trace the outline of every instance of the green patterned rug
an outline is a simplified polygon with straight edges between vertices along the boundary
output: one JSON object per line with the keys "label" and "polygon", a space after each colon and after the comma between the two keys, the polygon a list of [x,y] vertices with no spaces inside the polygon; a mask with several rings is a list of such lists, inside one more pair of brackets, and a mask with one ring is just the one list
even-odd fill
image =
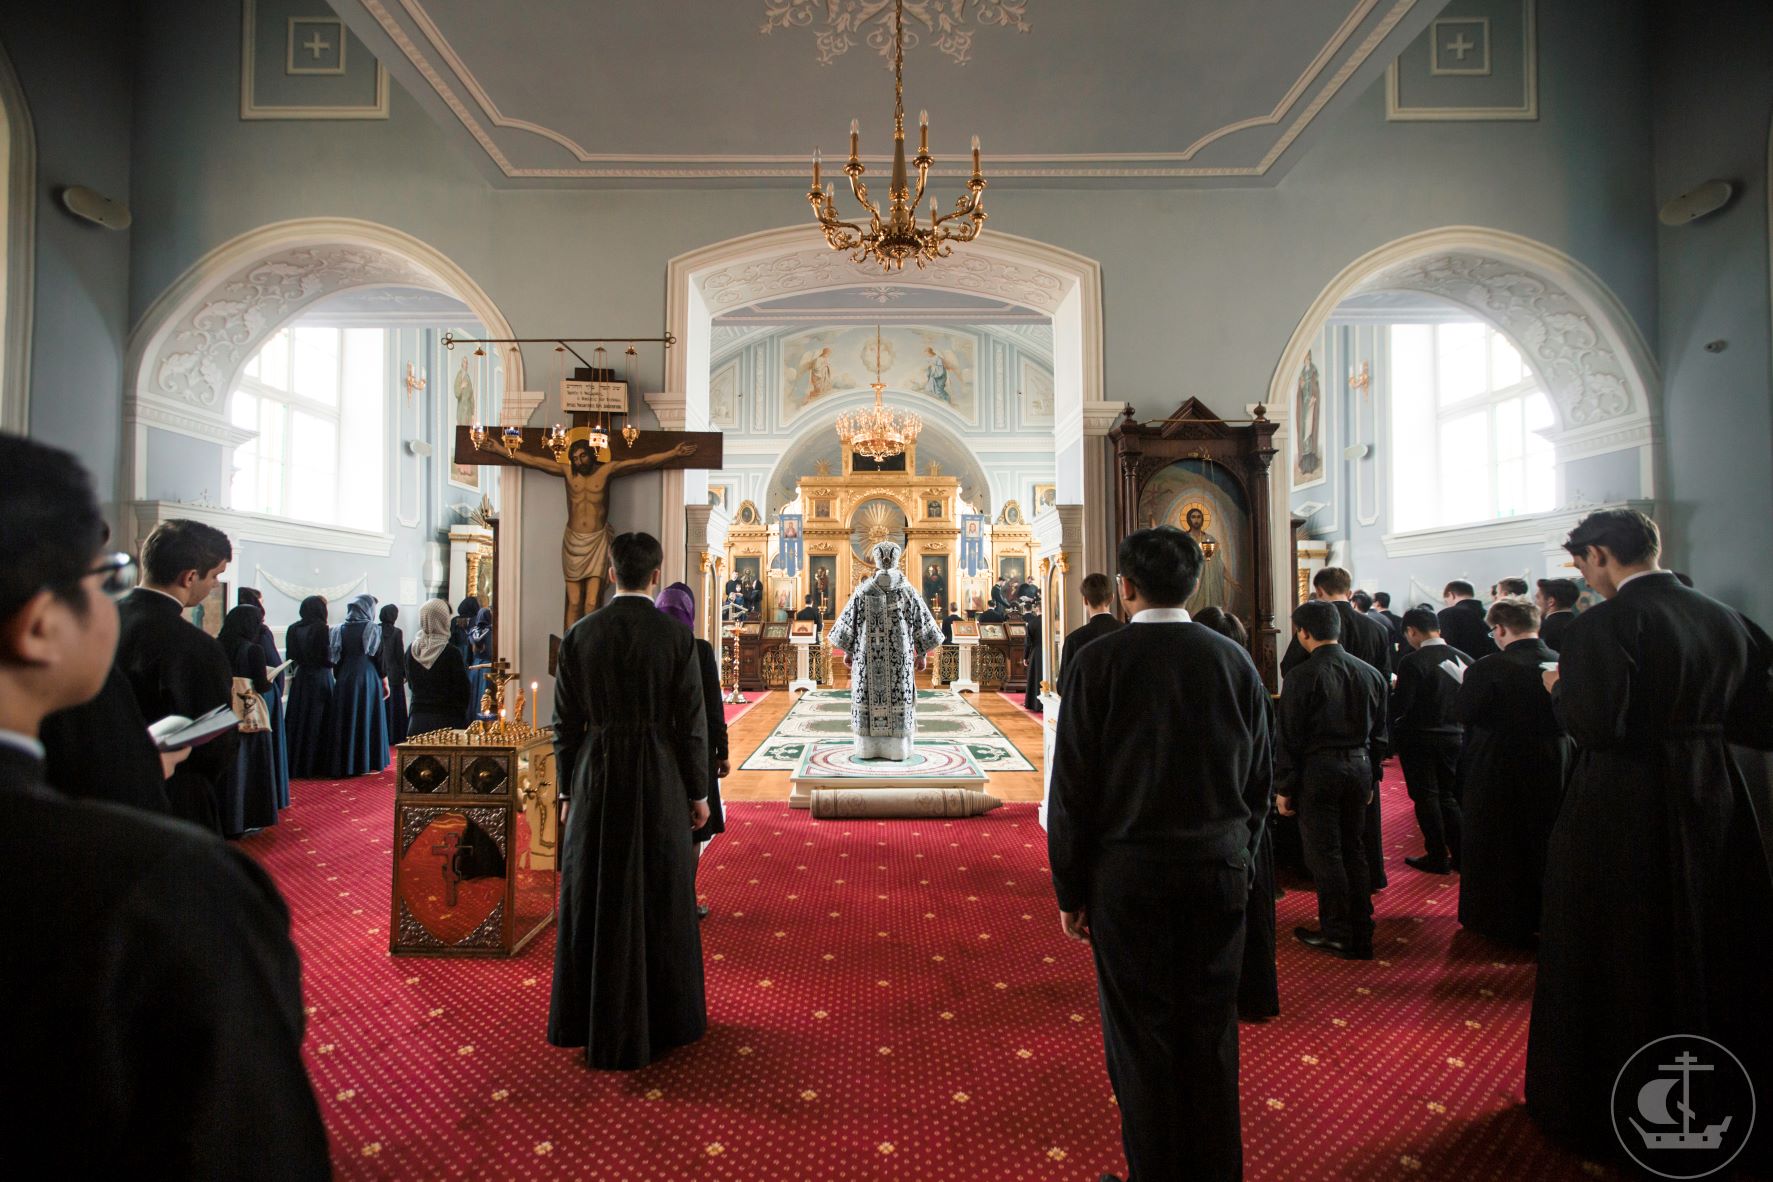
{"label": "green patterned rug", "polygon": [[[947,691],[919,690],[917,697],[918,743],[941,742],[957,744],[965,749],[984,771],[1031,771],[1035,769],[1006,736],[967,701]],[[747,771],[796,769],[808,746],[816,740],[850,736],[850,690],[812,690],[803,695],[773,731],[739,769]]]}

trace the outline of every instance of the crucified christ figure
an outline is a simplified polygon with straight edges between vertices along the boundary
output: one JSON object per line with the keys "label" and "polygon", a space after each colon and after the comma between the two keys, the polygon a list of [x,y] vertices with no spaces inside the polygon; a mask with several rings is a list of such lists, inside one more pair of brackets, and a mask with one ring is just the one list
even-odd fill
{"label": "crucified christ figure", "polygon": [[563,536],[562,561],[566,592],[565,629],[597,607],[610,567],[610,544],[613,534],[607,520],[608,489],[611,479],[632,472],[661,467],[670,460],[695,454],[697,444],[685,442],[666,452],[630,459],[609,461],[599,465],[588,441],[574,440],[563,463],[518,451],[509,458],[520,466],[565,478],[569,519]]}

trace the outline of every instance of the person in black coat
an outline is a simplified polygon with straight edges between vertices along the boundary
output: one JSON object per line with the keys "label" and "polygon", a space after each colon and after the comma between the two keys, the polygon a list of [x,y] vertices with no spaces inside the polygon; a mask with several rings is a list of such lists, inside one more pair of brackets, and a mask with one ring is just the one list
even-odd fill
{"label": "person in black coat", "polygon": [[1123,625],[1113,612],[1114,587],[1106,574],[1092,573],[1084,578],[1080,586],[1080,592],[1085,604],[1087,616],[1086,622],[1065,636],[1059,652],[1059,677],[1056,684],[1063,698],[1069,668],[1073,657],[1087,644],[1113,632]]}
{"label": "person in black coat", "polygon": [[1519,946],[1530,946],[1538,930],[1547,851],[1574,751],[1542,682],[1542,666],[1559,658],[1538,636],[1538,609],[1524,599],[1505,599],[1492,604],[1487,617],[1503,649],[1470,667],[1456,697],[1457,718],[1468,728],[1461,774],[1467,837],[1461,868],[1459,915],[1461,924],[1476,933]]}
{"label": "person in black coat", "polygon": [[[288,686],[288,673],[279,673],[272,681],[272,686],[266,695],[266,702],[271,720],[271,733],[277,763],[283,770],[279,782],[278,808],[286,808],[290,804],[285,706]],[[284,664],[273,633],[268,625],[261,592],[254,588],[242,588],[237,591],[237,604],[259,608],[261,619],[258,641],[265,655],[267,669],[276,669]]]}
{"label": "person in black coat", "polygon": [[1443,593],[1444,606],[1439,615],[1442,635],[1448,644],[1476,660],[1500,651],[1492,638],[1486,621],[1484,605],[1474,598],[1475,590],[1472,584],[1463,580],[1455,580],[1446,584]]}
{"label": "person in black coat", "polygon": [[1391,598],[1387,592],[1373,592],[1373,614],[1390,629],[1393,637],[1393,666],[1394,672],[1397,662],[1408,652],[1408,644],[1404,637],[1402,618],[1391,610]]}
{"label": "person in black coat", "polygon": [[815,623],[817,631],[816,635],[823,635],[823,615],[815,604],[813,595],[809,594],[804,597],[804,605],[796,614],[794,618],[800,621],[810,620]]}
{"label": "person in black coat", "polygon": [[1038,600],[1026,601],[1023,619],[1026,630],[1024,641],[1024,660],[1026,668],[1026,679],[1023,705],[1026,710],[1037,713],[1043,712],[1040,683],[1043,677],[1042,622]]}
{"label": "person in black coat", "polygon": [[1351,597],[1351,602],[1358,612],[1366,618],[1377,623],[1387,631],[1390,647],[1390,667],[1394,672],[1399,661],[1409,650],[1409,646],[1403,635],[1401,625],[1376,608],[1374,597],[1363,591],[1355,591]]}
{"label": "person in black coat", "polygon": [[155,814],[174,815],[166,791],[166,770],[127,679],[113,665],[101,690],[91,701],[48,715],[39,731],[45,749],[44,778],[49,785],[69,797],[131,806]]}
{"label": "person in black coat", "polygon": [[298,621],[287,628],[285,649],[295,668],[290,681],[284,720],[284,732],[289,774],[292,778],[315,778],[330,775],[334,760],[331,742],[331,716],[335,689],[327,601],[321,596],[309,596],[300,603]]}
{"label": "person in black coat", "polygon": [[[231,839],[276,824],[280,799],[287,799],[287,773],[271,730],[253,732],[239,731],[235,762],[224,782],[220,803],[222,832]],[[260,608],[241,604],[228,613],[217,638],[230,663],[232,678],[245,680],[264,703],[269,722],[275,694],[260,639],[263,617]]]}
{"label": "person in black coat", "polygon": [[1195,592],[1205,559],[1196,540],[1168,526],[1130,533],[1118,547],[1119,592],[1133,622],[1074,651],[1057,725],[1048,816],[1049,863],[1065,934],[1091,944],[1098,982],[1105,1054],[1122,1121],[1122,1138],[1132,1178],[1172,1178],[1184,1161],[1192,1179],[1241,1177],[1237,1008],[1253,867],[1272,788],[1270,699],[1248,651],[1190,620],[1181,605]]}
{"label": "person in black coat", "polygon": [[394,603],[381,606],[379,613],[382,635],[378,664],[388,695],[385,704],[389,741],[392,745],[405,742],[408,732],[408,706],[406,686],[405,659],[406,647],[402,631],[398,626],[399,609]]}
{"label": "person in black coat", "polygon": [[345,621],[331,630],[330,651],[334,665],[335,689],[327,740],[334,760],[330,775],[343,778],[383,771],[390,756],[385,703],[388,690],[377,663],[382,639],[375,597],[364,592],[348,601]]}
{"label": "person in black coat", "polygon": [[[719,781],[730,773],[728,734],[721,691],[718,665],[713,647],[707,640],[696,638],[696,647],[702,675],[702,691],[709,736],[708,821],[693,832],[692,837],[700,848],[725,829]],[[695,615],[694,593],[685,583],[673,583],[660,593],[656,604],[664,613],[693,630]],[[698,917],[705,920],[710,912],[708,905],[698,903]]]}
{"label": "person in black coat", "polygon": [[[1314,573],[1313,586],[1319,600],[1333,604],[1340,620],[1339,643],[1344,651],[1374,668],[1388,688],[1392,667],[1390,634],[1380,623],[1356,610],[1352,602],[1352,578],[1348,571],[1337,567],[1325,567]],[[1383,852],[1382,803],[1377,787],[1383,776],[1383,753],[1376,748],[1369,753],[1369,768],[1375,788],[1367,805],[1367,821],[1363,847],[1368,863],[1369,884],[1374,892],[1388,886],[1388,875]],[[1308,652],[1296,638],[1289,643],[1280,665],[1283,678],[1307,660]]]}
{"label": "person in black coat", "polygon": [[284,906],[264,870],[214,837],[180,821],[113,804],[65,798],[46,787],[39,734],[44,716],[88,702],[106,683],[119,631],[118,611],[109,598],[128,559],[102,554],[103,528],[88,478],[71,455],[14,437],[0,436],[0,467],[12,482],[0,527],[0,729],[0,864],[8,869],[10,944],[0,963],[0,1003],[10,1023],[0,1098],[10,1126],[54,1151],[57,1172],[72,1177],[317,1179],[329,1176],[327,1139],[299,1052],[304,1020],[298,963]]}
{"label": "person in black coat", "polygon": [[418,631],[402,665],[412,693],[407,727],[409,736],[427,734],[434,731],[460,729],[469,725],[473,706],[470,681],[462,654],[451,641],[452,619],[447,601],[434,598],[421,606],[418,618]]}
{"label": "person in black coat", "polygon": [[[1655,522],[1633,510],[1599,510],[1582,520],[1564,544],[1581,576],[1605,600],[1582,612],[1564,635],[1558,669],[1543,674],[1578,753],[1548,848],[1537,975],[1528,1041],[1525,1088],[1528,1111],[1546,1131],[1604,1151],[1617,1146],[1604,1084],[1648,1041],[1676,1033],[1712,1038],[1738,1056],[1750,1080],[1773,1079],[1766,999],[1766,958],[1773,945],[1773,882],[1746,784],[1730,745],[1773,750],[1773,638],[1738,611],[1682,584],[1659,566],[1660,538]],[[1765,1174],[1773,1163],[1766,1126],[1759,1120],[1740,1164]]]}
{"label": "person in black coat", "polygon": [[1318,600],[1301,604],[1292,615],[1296,641],[1309,655],[1287,678],[1278,708],[1275,780],[1278,812],[1298,816],[1306,859],[1318,894],[1319,928],[1295,928],[1298,941],[1348,959],[1372,959],[1373,929],[1369,861],[1365,852],[1367,803],[1376,793],[1368,762],[1375,752],[1382,755],[1386,739],[1387,686],[1379,672],[1341,646],[1341,605]]}
{"label": "person in black coat", "polygon": [[1580,590],[1574,580],[1565,578],[1539,579],[1534,600],[1540,613],[1539,639],[1555,652],[1559,649],[1563,635],[1576,617],[1575,607],[1580,597]]}
{"label": "person in black coat", "polygon": [[1473,663],[1469,656],[1448,644],[1440,635],[1438,618],[1431,610],[1413,609],[1404,615],[1404,628],[1411,651],[1399,663],[1390,702],[1391,737],[1424,840],[1425,854],[1405,857],[1406,864],[1425,873],[1446,874],[1460,865],[1463,833],[1459,769],[1464,727],[1454,712],[1462,675],[1443,668],[1448,661],[1462,671]]}
{"label": "person in black coat", "polygon": [[[132,688],[143,717],[151,724],[172,714],[192,719],[229,703],[233,673],[219,642],[183,617],[184,611],[206,599],[233,554],[226,535],[204,523],[173,518],[157,525],[142,546],[143,585],[128,593],[119,603],[120,628],[116,662]],[[221,791],[234,763],[236,740],[231,731],[196,749],[166,780],[166,790],[175,813],[219,834]]]}

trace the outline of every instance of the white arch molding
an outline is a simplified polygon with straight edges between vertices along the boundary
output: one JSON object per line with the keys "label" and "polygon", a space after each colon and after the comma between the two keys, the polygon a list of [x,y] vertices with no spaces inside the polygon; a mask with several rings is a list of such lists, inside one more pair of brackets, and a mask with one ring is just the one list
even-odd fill
{"label": "white arch molding", "polygon": [[[462,301],[493,337],[513,337],[509,323],[492,299],[469,274],[430,244],[390,226],[349,218],[305,218],[270,224],[236,237],[207,253],[155,300],[131,334],[126,361],[125,434],[118,484],[120,500],[142,502],[146,497],[148,427],[215,442],[227,450],[249,438],[228,422],[226,400],[241,370],[266,340],[317,302],[345,290],[392,286],[417,287],[440,292]],[[502,605],[499,652],[516,664],[522,631],[519,574],[523,566],[522,482],[512,478],[500,482],[501,544],[498,597]],[[522,356],[514,350],[504,358],[506,391],[523,390]],[[137,514],[121,513],[126,544]]]}
{"label": "white arch molding", "polygon": [[0,241],[0,429],[23,435],[29,424],[30,349],[33,313],[36,182],[36,151],[34,127],[23,90],[6,51],[0,47],[0,231],[4,236]]}
{"label": "white arch molding", "polygon": [[[1101,270],[1093,259],[1047,244],[988,229],[977,241],[958,248],[954,256],[924,269],[908,269],[889,276],[895,285],[935,288],[995,297],[1042,311],[1052,317],[1057,494],[1061,504],[1082,504],[1086,488],[1085,411],[1100,410],[1104,392]],[[847,253],[832,251],[805,223],[734,238],[675,257],[668,266],[667,323],[678,342],[667,354],[668,389],[684,393],[686,428],[707,431],[713,318],[723,310],[790,293],[814,293],[879,284],[880,269],[852,262]],[[667,562],[682,562],[685,551],[681,506],[705,502],[706,473],[667,473],[663,519]],[[1099,550],[1104,561],[1111,510],[1105,503],[1085,517],[1084,546],[1087,558]]]}
{"label": "white arch molding", "polygon": [[[1290,425],[1293,386],[1307,353],[1337,306],[1352,296],[1381,291],[1409,291],[1429,294],[1464,308],[1508,337],[1540,378],[1558,415],[1558,428],[1548,436],[1558,452],[1560,501],[1564,497],[1563,468],[1568,460],[1633,448],[1642,449],[1641,497],[1654,498],[1660,466],[1660,371],[1635,322],[1606,284],[1575,258],[1536,240],[1483,226],[1449,226],[1401,237],[1354,260],[1328,283],[1298,322],[1272,374],[1267,404],[1278,422],[1276,472],[1290,473],[1295,442]],[[1276,603],[1290,603],[1294,561],[1291,551],[1290,497],[1274,498]]]}

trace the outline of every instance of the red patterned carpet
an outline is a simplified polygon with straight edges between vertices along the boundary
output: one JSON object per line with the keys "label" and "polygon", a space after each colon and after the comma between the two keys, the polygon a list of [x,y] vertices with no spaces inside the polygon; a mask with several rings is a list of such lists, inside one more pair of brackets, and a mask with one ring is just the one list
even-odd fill
{"label": "red patterned carpet", "polygon": [[[514,961],[395,959],[387,955],[391,777],[299,784],[284,823],[244,843],[271,870],[292,905],[311,1012],[306,1052],[342,1178],[535,1178],[990,1182],[1087,1180],[1124,1167],[1102,1056],[1088,952],[1060,936],[1033,805],[1017,805],[968,821],[818,822],[778,804],[730,804],[729,831],[704,857],[699,884],[716,912],[703,928],[712,1031],[702,1042],[634,1075],[591,1074],[576,1052],[549,1047],[543,1039],[554,941],[550,930]],[[1393,886],[1379,897],[1379,961],[1334,961],[1282,940],[1282,1018],[1243,1030],[1243,1100],[1250,1179],[1542,1179],[1616,1176],[1548,1146],[1518,1106],[1533,966],[1522,956],[1458,933],[1456,880],[1418,875],[1400,865],[1413,824],[1399,783],[1386,785]],[[1282,932],[1310,918],[1311,896],[1295,890],[1280,905]]]}

